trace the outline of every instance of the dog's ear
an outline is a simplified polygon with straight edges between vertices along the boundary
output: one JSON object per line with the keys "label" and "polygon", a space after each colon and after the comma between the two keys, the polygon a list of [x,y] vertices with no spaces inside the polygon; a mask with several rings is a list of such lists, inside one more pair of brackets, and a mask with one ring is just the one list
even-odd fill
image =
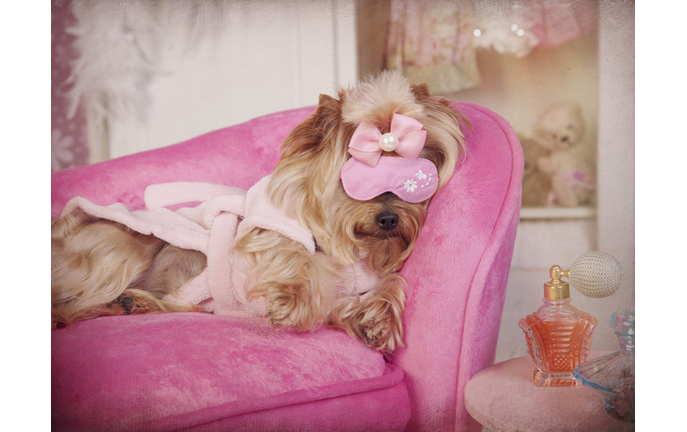
{"label": "dog's ear", "polygon": [[319,97],[318,106],[318,110],[317,108],[318,114],[321,110],[325,110],[334,108],[338,107],[339,104],[337,100],[330,96],[326,94],[320,94]]}
{"label": "dog's ear", "polygon": [[332,135],[337,131],[340,123],[341,111],[341,106],[340,101],[326,94],[320,94],[318,106],[315,113],[293,129],[282,145],[282,158],[288,158],[295,157],[299,159],[301,158],[308,157],[309,152],[326,144],[327,139],[333,139]]}
{"label": "dog's ear", "polygon": [[341,116],[341,102],[338,100],[326,94],[320,94],[319,98],[318,107],[315,116],[316,125],[318,130],[323,131],[328,131],[332,129],[335,124],[334,122],[338,122]]}
{"label": "dog's ear", "polygon": [[324,94],[319,96],[319,102],[316,112],[294,128],[283,143],[281,157],[273,172],[269,187],[270,198],[274,205],[283,209],[288,216],[299,219],[303,225],[309,227],[319,242],[332,235],[328,222],[331,217],[330,212],[333,208],[332,201],[339,184],[339,173],[347,159],[347,145],[353,132],[344,126],[341,119],[341,101]]}
{"label": "dog's ear", "polygon": [[430,96],[430,94],[429,89],[426,83],[421,83],[423,84],[413,85],[411,86],[411,90],[417,99],[422,99],[431,97]]}
{"label": "dog's ear", "polygon": [[341,124],[341,101],[325,94],[320,94],[317,111],[313,117],[314,122],[313,127],[317,134],[319,139],[317,144],[322,145],[329,141],[334,140]]}

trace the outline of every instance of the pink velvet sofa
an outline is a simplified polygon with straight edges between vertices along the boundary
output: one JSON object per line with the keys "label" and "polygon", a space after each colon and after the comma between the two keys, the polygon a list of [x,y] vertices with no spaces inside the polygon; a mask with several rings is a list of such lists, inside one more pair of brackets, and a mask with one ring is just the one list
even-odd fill
{"label": "pink velvet sofa", "polygon": [[[464,407],[463,388],[474,374],[493,363],[520,208],[523,161],[521,147],[510,125],[495,113],[475,105],[455,101],[454,105],[469,118],[474,129],[467,140],[468,155],[448,184],[433,199],[417,246],[401,271],[408,283],[407,308],[404,315],[405,345],[386,358],[343,333],[329,328],[310,333],[272,329],[264,319],[239,319],[200,313],[163,314],[109,317],[86,321],[52,332],[52,427],[60,431],[128,430],[153,431],[189,430],[210,431],[347,431],[407,430],[418,431],[480,430]],[[271,171],[278,159],[278,148],[289,131],[312,112],[313,106],[269,115],[194,138],[188,142],[52,174],[52,218],[58,218],[67,200],[81,195],[98,204],[123,203],[134,209],[142,209],[144,188],[150,184],[181,181],[203,181],[247,188]]]}

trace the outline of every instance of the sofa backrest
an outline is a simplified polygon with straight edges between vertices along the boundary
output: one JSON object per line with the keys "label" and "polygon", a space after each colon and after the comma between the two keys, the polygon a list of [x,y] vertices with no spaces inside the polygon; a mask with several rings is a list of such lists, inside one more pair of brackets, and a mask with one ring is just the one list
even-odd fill
{"label": "sofa backrest", "polygon": [[51,207],[52,218],[58,218],[65,204],[74,196],[82,196],[97,204],[104,205],[120,202],[135,210],[145,208],[143,199],[145,188],[152,184],[172,182],[203,182],[229,185],[247,189],[272,171],[278,160],[280,145],[292,129],[314,111],[314,106],[276,113],[257,118],[248,122],[204,134],[181,143],[138,153],[90,165],[67,169],[52,174]]}

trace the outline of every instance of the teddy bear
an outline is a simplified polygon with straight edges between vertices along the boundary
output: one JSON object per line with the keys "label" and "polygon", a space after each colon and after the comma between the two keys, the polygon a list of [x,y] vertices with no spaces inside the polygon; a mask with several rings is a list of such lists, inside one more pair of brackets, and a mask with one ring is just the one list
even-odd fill
{"label": "teddy bear", "polygon": [[537,166],[538,170],[550,176],[550,190],[548,196],[548,204],[566,207],[574,207],[594,204],[596,187],[595,170],[593,147],[590,141],[586,139],[586,129],[582,110],[578,103],[563,101],[549,106],[540,116],[534,126],[534,131],[533,141],[545,151],[537,157]]}
{"label": "teddy bear", "polygon": [[522,182],[522,207],[543,207],[548,205],[550,190],[551,192],[551,175],[539,169],[538,162],[538,158],[550,155],[550,151],[537,143],[534,139],[519,133],[517,135],[523,149],[524,159],[524,168]]}

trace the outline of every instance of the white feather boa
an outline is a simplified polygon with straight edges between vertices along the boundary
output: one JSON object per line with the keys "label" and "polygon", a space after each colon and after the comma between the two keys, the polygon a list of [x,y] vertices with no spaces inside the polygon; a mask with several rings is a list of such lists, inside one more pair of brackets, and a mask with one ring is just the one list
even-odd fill
{"label": "white feather boa", "polygon": [[77,23],[66,31],[76,36],[74,47],[79,55],[72,65],[71,88],[69,92],[70,102],[69,117],[73,116],[79,104],[83,104],[87,116],[92,162],[108,158],[108,125],[115,121],[144,122],[150,99],[147,88],[154,75],[164,73],[162,58],[163,49],[170,49],[166,40],[180,38],[167,38],[168,32],[185,32],[186,46],[172,49],[185,49],[199,41],[207,30],[221,30],[223,21],[222,4],[221,0],[165,1],[123,0],[73,0],[72,7]]}

